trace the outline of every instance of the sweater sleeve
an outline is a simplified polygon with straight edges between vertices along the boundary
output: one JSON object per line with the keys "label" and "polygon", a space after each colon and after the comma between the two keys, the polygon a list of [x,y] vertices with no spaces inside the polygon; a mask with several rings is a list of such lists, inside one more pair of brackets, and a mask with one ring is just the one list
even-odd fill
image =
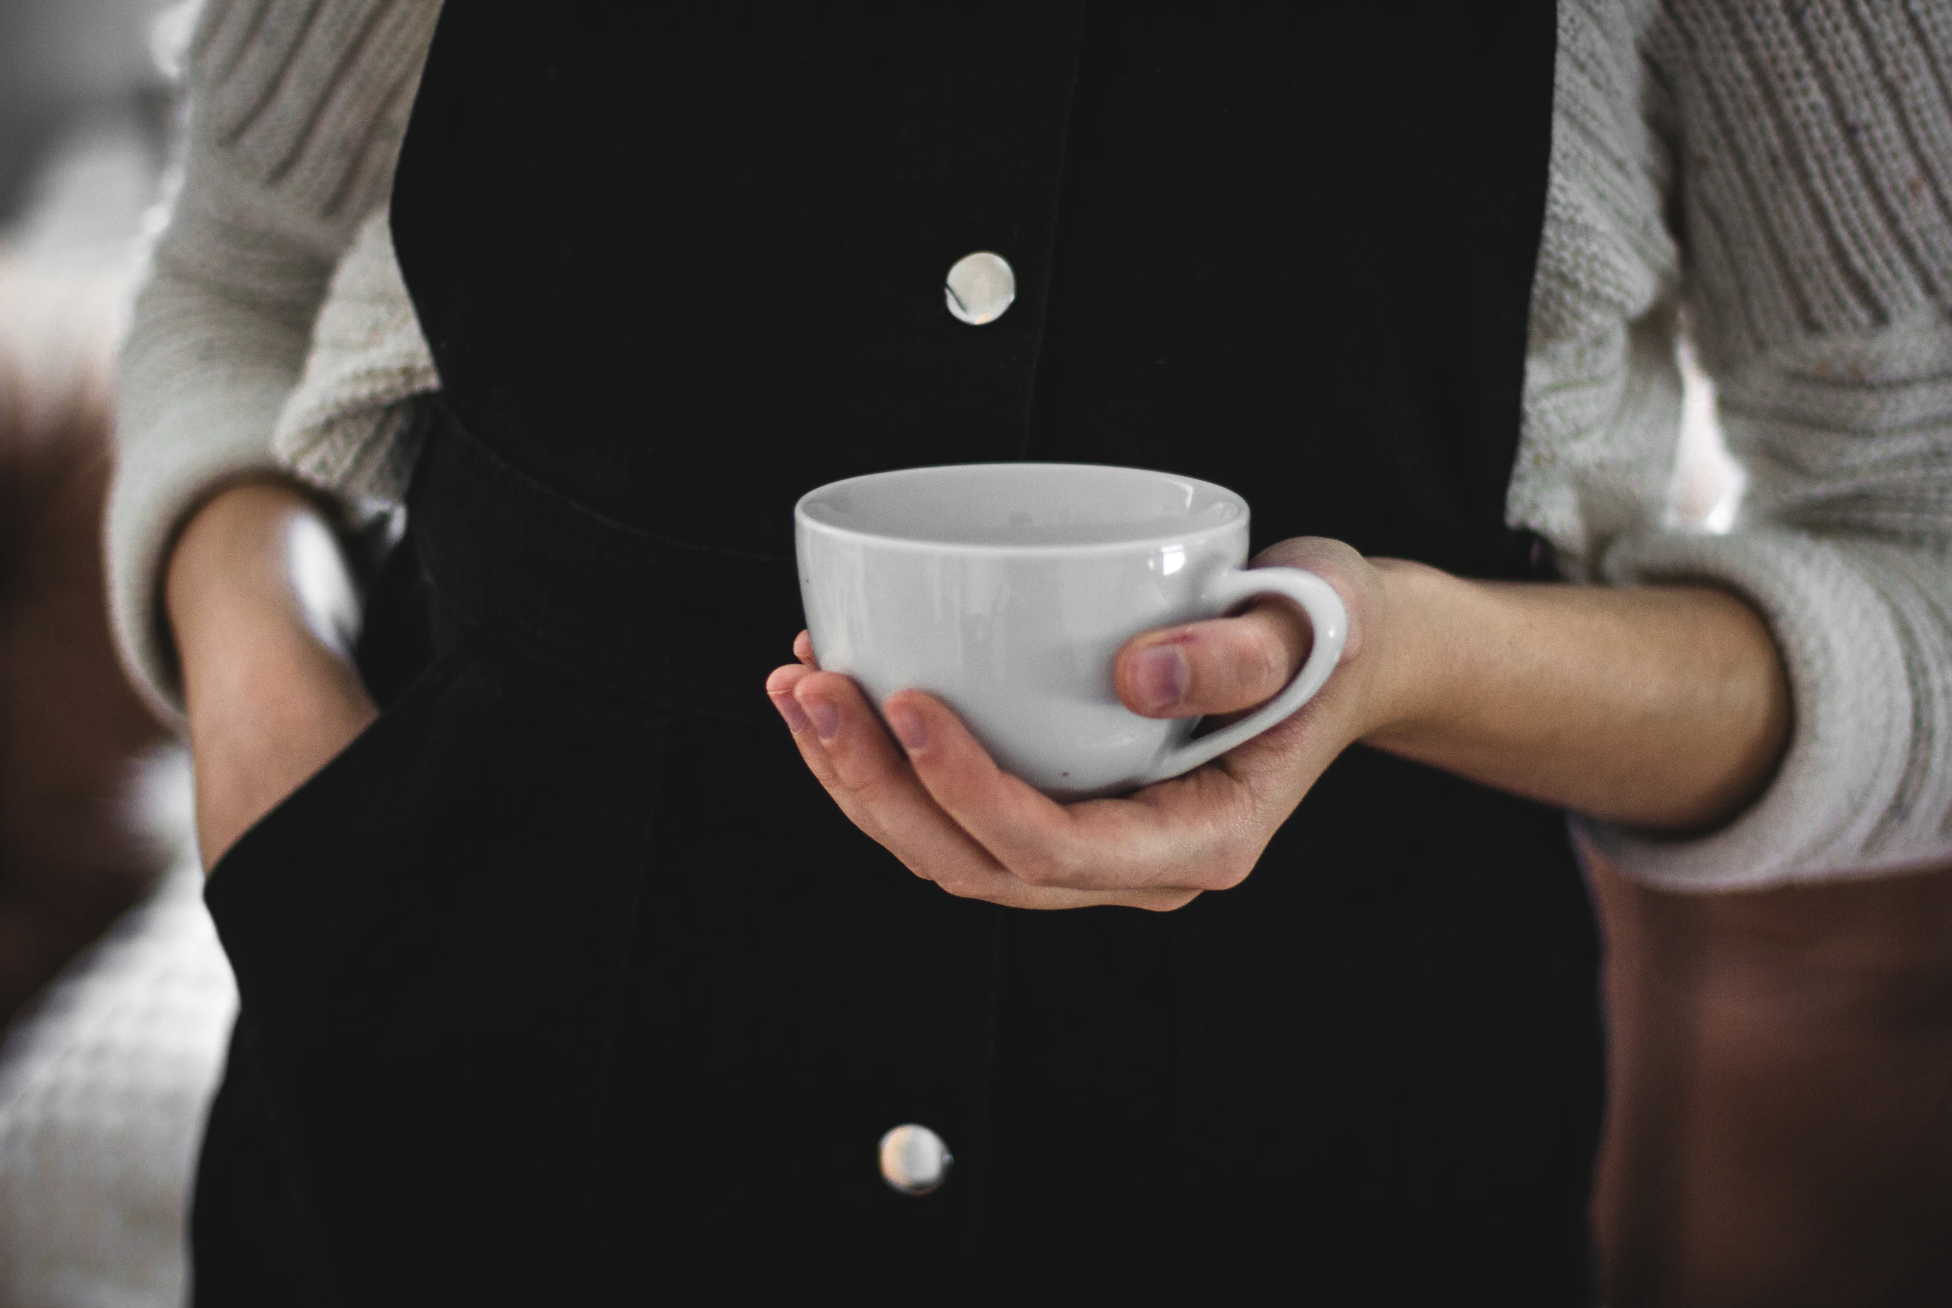
{"label": "sweater sleeve", "polygon": [[[1571,218],[1550,216],[1535,301],[1525,440],[1512,500],[1514,520],[1546,532],[1588,580],[1708,583],[1742,594],[1769,623],[1791,680],[1792,740],[1773,782],[1747,810],[1717,831],[1670,839],[1600,823],[1583,824],[1598,850],[1632,876],[1667,888],[1717,890],[1895,871],[1952,860],[1952,300],[1952,105],[1929,90],[1952,63],[1952,24],[1932,12],[1865,14],[1680,0],[1643,13],[1637,27],[1597,0],[1561,7],[1580,48],[1605,50],[1606,77],[1583,79],[1562,60],[1553,185]],[[1719,394],[1724,437],[1750,479],[1741,515],[1726,534],[1674,530],[1659,511],[1674,435],[1672,388],[1671,336],[1679,302]],[[1592,267],[1631,270],[1639,298],[1593,295]],[[1566,128],[1569,97],[1600,127],[1586,134]],[[1664,225],[1676,237],[1677,262],[1643,234]]]}
{"label": "sweater sleeve", "polygon": [[305,366],[315,320],[333,273],[361,226],[384,201],[439,5],[433,0],[208,0],[193,38],[187,67],[188,113],[180,181],[135,303],[121,361],[118,403],[119,461],[106,521],[110,601],[118,644],[139,688],[168,719],[181,723],[180,693],[159,605],[162,569],[175,536],[192,510],[223,484],[277,470],[272,433]]}
{"label": "sweater sleeve", "polygon": [[1728,888],[1901,870],[1952,862],[1952,379],[1952,328],[1934,314],[1855,341],[1829,340],[1806,350],[1807,375],[1780,361],[1758,362],[1720,380],[1724,431],[1751,482],[1740,522],[1726,535],[1640,531],[1624,535],[1603,554],[1603,574],[1612,581],[1706,581],[1745,595],[1770,623],[1787,668],[1795,708],[1791,742],[1774,781],[1752,806],[1724,829],[1689,840],[1662,839],[1596,823],[1589,830],[1599,851],[1644,880],[1676,888]]}

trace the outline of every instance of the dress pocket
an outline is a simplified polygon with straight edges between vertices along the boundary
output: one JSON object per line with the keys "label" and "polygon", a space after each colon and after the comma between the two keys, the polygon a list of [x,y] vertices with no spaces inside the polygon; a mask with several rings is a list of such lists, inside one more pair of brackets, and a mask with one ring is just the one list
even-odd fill
{"label": "dress pocket", "polygon": [[[308,817],[334,809],[333,795],[344,791],[348,779],[413,733],[411,724],[459,676],[474,654],[466,640],[429,664],[365,729],[243,832],[209,871],[205,893],[214,914],[218,902],[229,893],[231,883],[249,875],[250,867],[276,861],[279,848],[293,837],[291,827],[307,828]],[[300,833],[297,838],[308,843],[319,834],[314,829],[310,838]]]}
{"label": "dress pocket", "polygon": [[214,873],[205,896],[238,980],[241,1022],[250,1036],[252,1085],[305,1207],[328,1279],[345,1301],[503,1300],[503,1294],[400,1293],[398,1269],[493,1269],[526,1300],[544,1301],[549,1277],[586,1259],[596,1175],[614,1150],[599,1128],[608,1099],[603,1073],[645,865],[645,842],[665,733],[663,721],[534,665],[483,637],[431,667],[357,740],[242,838]]}

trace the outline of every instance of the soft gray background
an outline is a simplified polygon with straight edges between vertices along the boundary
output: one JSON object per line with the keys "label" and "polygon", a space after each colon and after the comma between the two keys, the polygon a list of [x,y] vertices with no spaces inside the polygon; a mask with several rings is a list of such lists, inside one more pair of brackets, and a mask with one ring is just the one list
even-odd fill
{"label": "soft gray background", "polygon": [[0,0],[0,223],[15,215],[25,201],[30,176],[65,135],[83,124],[112,120],[141,123],[147,133],[159,139],[167,118],[168,88],[151,52],[151,20],[172,5],[172,0]]}

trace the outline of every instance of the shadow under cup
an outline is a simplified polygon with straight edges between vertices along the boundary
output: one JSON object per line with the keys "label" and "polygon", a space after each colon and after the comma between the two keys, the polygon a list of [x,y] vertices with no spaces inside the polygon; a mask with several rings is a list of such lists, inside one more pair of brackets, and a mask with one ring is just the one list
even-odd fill
{"label": "shadow under cup", "polygon": [[[1067,799],[1113,794],[1184,772],[1288,715],[1324,680],[1342,644],[1342,607],[1324,581],[1289,568],[1242,570],[1248,551],[1249,508],[1240,495],[1212,483],[1153,471],[1086,465],[1020,463],[914,468],[842,480],[811,491],[796,506],[796,546],[808,628],[821,668],[853,676],[878,706],[898,689],[925,689],[953,707],[1001,766],[1053,797]],[[1244,721],[1192,743],[1196,720],[1154,720],[1132,713],[1119,702],[1111,682],[1114,657],[1126,640],[1146,630],[1219,615],[1256,594],[1281,593],[1304,607],[1316,629],[1315,648],[1302,672],[1282,695]]]}

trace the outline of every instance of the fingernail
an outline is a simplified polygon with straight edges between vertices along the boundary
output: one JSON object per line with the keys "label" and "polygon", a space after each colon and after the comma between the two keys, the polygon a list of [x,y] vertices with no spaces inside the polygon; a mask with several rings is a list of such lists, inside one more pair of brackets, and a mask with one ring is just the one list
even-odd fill
{"label": "fingernail", "polygon": [[886,719],[895,736],[906,749],[912,752],[921,750],[927,744],[927,728],[921,716],[908,708],[894,708],[886,710]]}
{"label": "fingernail", "polygon": [[840,724],[840,717],[838,709],[832,702],[817,698],[812,698],[802,706],[813,724],[818,735],[823,742],[832,739],[837,732]]}
{"label": "fingernail", "polygon": [[798,735],[806,726],[808,721],[807,716],[790,693],[782,692],[769,692],[769,696],[793,735]]}
{"label": "fingernail", "polygon": [[1142,708],[1152,711],[1161,711],[1175,706],[1183,699],[1189,681],[1189,669],[1181,649],[1172,645],[1155,645],[1142,650],[1135,656],[1134,687]]}

